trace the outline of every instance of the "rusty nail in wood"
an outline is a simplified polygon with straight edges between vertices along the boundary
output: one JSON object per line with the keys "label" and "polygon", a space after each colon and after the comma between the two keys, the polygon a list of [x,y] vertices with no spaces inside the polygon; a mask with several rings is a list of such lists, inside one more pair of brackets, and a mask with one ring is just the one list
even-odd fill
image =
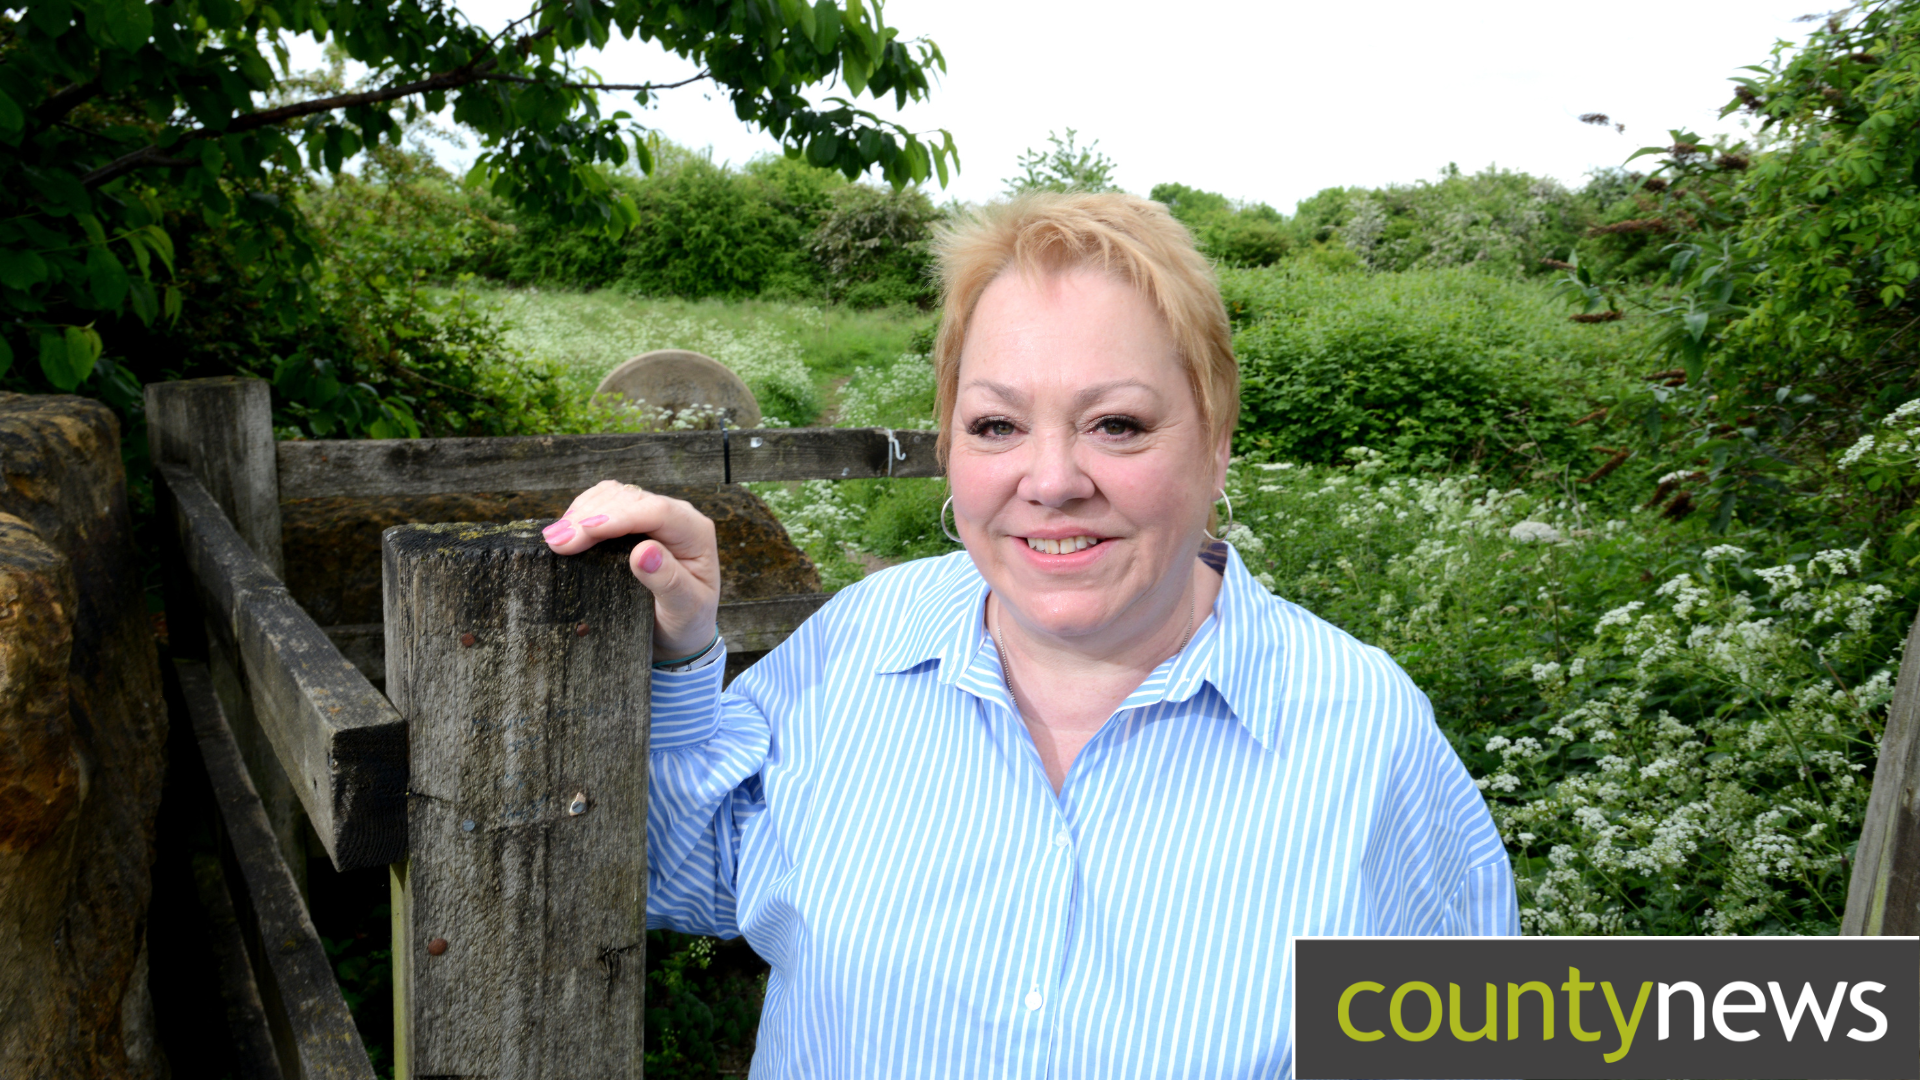
{"label": "rusty nail in wood", "polygon": [[475,634],[469,632],[461,635],[460,642],[463,647],[471,647],[476,643],[477,639]]}
{"label": "rusty nail in wood", "polygon": [[588,636],[590,629],[587,623],[582,622],[576,626],[575,631],[576,635],[580,637]]}
{"label": "rusty nail in wood", "polygon": [[443,938],[437,937],[430,940],[427,945],[427,951],[430,956],[439,956],[444,954],[448,948],[448,942]]}
{"label": "rusty nail in wood", "polygon": [[568,806],[567,811],[570,816],[578,816],[586,812],[588,808],[588,802],[584,792],[577,792],[572,798]]}

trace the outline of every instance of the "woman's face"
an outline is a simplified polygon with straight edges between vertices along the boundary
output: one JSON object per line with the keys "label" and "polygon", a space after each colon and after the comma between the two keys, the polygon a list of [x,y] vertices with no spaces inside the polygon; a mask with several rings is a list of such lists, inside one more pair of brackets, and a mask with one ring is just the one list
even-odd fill
{"label": "woman's face", "polygon": [[1077,270],[1030,280],[1011,271],[986,288],[972,317],[959,368],[948,470],[958,530],[982,575],[1025,630],[1096,652],[1160,628],[1185,591],[1210,507],[1224,479],[1229,450],[1225,437],[1207,446],[1193,393],[1170,331],[1150,299],[1099,271]]}

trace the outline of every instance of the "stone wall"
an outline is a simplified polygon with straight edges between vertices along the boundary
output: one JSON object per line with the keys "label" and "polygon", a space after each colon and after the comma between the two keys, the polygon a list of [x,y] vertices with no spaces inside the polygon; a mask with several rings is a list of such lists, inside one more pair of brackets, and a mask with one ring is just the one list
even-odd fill
{"label": "stone wall", "polygon": [[0,1077],[158,1077],[166,1072],[153,1040],[144,933],[167,729],[155,647],[137,574],[116,420],[107,408],[85,398],[0,394]]}

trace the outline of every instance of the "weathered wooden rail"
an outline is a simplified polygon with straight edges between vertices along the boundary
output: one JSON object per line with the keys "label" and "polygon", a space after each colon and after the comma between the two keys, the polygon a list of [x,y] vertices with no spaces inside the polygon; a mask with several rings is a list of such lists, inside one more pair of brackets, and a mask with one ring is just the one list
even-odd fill
{"label": "weathered wooden rail", "polygon": [[1916,618],[1906,641],[1900,671],[1882,738],[1863,832],[1855,853],[1842,929],[1843,935],[1900,936],[1920,934],[1920,799],[1915,796],[1920,784],[1920,618]]}
{"label": "weathered wooden rail", "polygon": [[[652,609],[625,569],[621,542],[569,560],[551,555],[533,528],[427,524],[387,530],[385,623],[320,628],[284,587],[280,503],[305,498],[584,488],[606,478],[647,485],[938,475],[931,431],[780,429],[511,438],[274,442],[267,385],[255,379],[207,379],[149,385],[147,404],[159,510],[167,528],[166,585],[178,684],[219,806],[226,871],[206,874],[210,905],[237,925],[247,964],[226,963],[241,1055],[284,1077],[372,1077],[371,1067],[302,900],[309,832],[339,871],[387,864],[392,882],[397,1076],[575,1077],[640,1076],[643,1028],[647,699]],[[736,651],[772,649],[825,600],[817,595],[722,605],[720,629]]]}

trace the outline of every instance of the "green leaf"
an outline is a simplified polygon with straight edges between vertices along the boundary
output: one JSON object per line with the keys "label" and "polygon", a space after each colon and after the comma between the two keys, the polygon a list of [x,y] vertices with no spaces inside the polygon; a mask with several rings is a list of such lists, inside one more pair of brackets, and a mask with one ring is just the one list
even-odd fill
{"label": "green leaf", "polygon": [[343,131],[338,125],[330,125],[326,128],[322,146],[323,162],[328,172],[336,174],[340,172],[343,162]]}
{"label": "green leaf", "polygon": [[0,282],[11,288],[25,290],[37,283],[46,279],[48,272],[47,264],[36,252],[18,249],[0,249]]}
{"label": "green leaf", "polygon": [[151,10],[140,0],[101,0],[99,11],[105,20],[108,35],[122,48],[132,52],[144,45],[152,37],[153,23]]}
{"label": "green leaf", "polygon": [[128,286],[128,277],[124,267],[108,248],[100,245],[89,249],[86,261],[90,290],[99,306],[109,311],[117,312],[125,297]]}
{"label": "green leaf", "polygon": [[160,257],[170,273],[174,268],[174,247],[170,237],[162,227],[156,224],[145,226],[140,232],[144,240]]}
{"label": "green leaf", "polygon": [[80,377],[76,375],[70,363],[68,347],[63,335],[43,332],[39,338],[39,356],[42,372],[55,387],[63,391],[71,391],[79,385]]}
{"label": "green leaf", "polygon": [[812,35],[813,44],[820,53],[825,54],[831,52],[838,39],[841,19],[839,10],[832,0],[818,0],[814,10],[814,29]]}
{"label": "green leaf", "polygon": [[809,163],[821,168],[830,167],[838,156],[839,138],[833,131],[823,131],[815,135],[807,144],[806,155]]}
{"label": "green leaf", "polygon": [[58,37],[72,25],[73,15],[71,4],[64,0],[41,0],[24,6],[35,26],[50,37]]}
{"label": "green leaf", "polygon": [[791,10],[785,12],[787,22],[797,27],[803,36],[811,42],[816,38],[816,26],[814,9],[802,0],[782,0],[782,7],[787,8],[790,4]]}
{"label": "green leaf", "polygon": [[91,328],[69,326],[64,329],[64,342],[70,368],[77,376],[76,384],[84,381],[90,375],[102,349],[102,341]]}
{"label": "green leaf", "polygon": [[1,89],[0,91],[0,132],[10,133],[20,130],[24,122],[24,116],[17,103]]}

